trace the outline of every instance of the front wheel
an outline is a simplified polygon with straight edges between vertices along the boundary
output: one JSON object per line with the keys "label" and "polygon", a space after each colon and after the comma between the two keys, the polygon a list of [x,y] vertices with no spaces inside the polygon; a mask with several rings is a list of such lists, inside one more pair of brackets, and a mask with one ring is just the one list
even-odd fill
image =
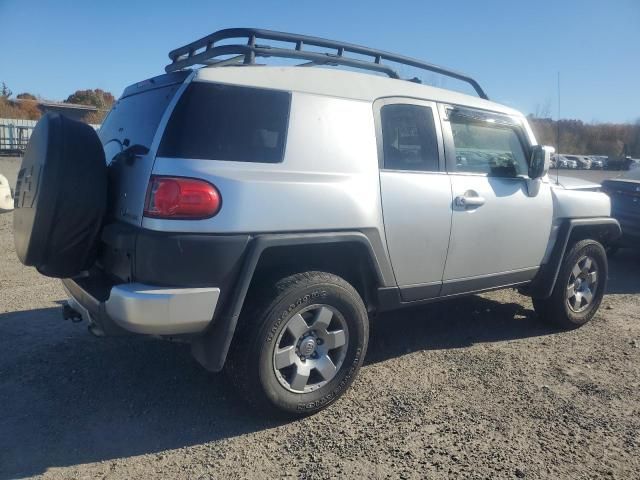
{"label": "front wheel", "polygon": [[604,295],[608,273],[608,264],[605,249],[599,242],[592,240],[582,240],[573,245],[565,255],[551,296],[546,299],[533,299],[533,304],[536,311],[543,319],[565,329],[571,329],[579,327],[591,320],[596,313]]}
{"label": "front wheel", "polygon": [[341,396],[351,384],[363,362],[368,342],[368,318],[364,303],[355,289],[339,276],[323,272],[307,272],[280,279],[259,298],[250,301],[231,349],[226,370],[233,384],[237,386],[244,397],[261,410],[274,408],[291,415],[308,415],[324,408]]}

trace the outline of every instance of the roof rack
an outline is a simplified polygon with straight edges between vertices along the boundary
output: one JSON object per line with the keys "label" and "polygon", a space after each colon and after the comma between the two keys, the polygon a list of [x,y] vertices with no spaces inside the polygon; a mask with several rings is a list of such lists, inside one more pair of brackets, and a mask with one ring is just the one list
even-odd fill
{"label": "roof rack", "polygon": [[[384,73],[392,78],[399,79],[398,73],[387,64],[382,63],[383,60],[399,63],[447,76],[470,84],[481,98],[488,99],[488,97],[477,81],[467,75],[411,58],[365,47],[342,42],[315,37],[253,28],[232,28],[221,30],[169,52],[170,64],[165,67],[165,72],[172,72],[196,65],[213,66],[236,65],[253,65],[257,57],[277,57],[304,60],[299,66],[330,65],[345,66]],[[258,44],[257,40],[268,40],[293,43],[293,48]],[[231,39],[246,39],[246,43],[217,45],[215,43]],[[303,49],[307,46],[335,49],[335,52],[321,52]],[[371,57],[370,60],[345,56],[349,53]],[[220,57],[227,57],[231,55],[235,57],[215,60]]]}

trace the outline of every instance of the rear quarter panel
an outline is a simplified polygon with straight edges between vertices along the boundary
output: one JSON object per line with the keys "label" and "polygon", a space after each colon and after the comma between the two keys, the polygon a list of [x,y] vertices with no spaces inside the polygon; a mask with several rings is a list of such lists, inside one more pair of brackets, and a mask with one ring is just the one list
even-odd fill
{"label": "rear quarter panel", "polygon": [[284,162],[275,164],[221,161],[196,159],[156,158],[152,174],[192,177],[208,180],[219,188],[223,201],[221,211],[214,217],[200,221],[143,219],[142,226],[151,230],[212,233],[244,233],[373,229],[382,232],[381,206],[375,133],[371,102],[293,92]]}

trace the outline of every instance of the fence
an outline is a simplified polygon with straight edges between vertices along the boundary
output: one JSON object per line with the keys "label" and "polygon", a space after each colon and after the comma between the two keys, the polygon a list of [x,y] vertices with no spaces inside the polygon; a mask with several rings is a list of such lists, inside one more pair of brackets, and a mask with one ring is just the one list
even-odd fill
{"label": "fence", "polygon": [[[0,155],[21,155],[24,151],[35,126],[37,121],[33,120],[15,119],[8,119],[0,118]],[[101,125],[90,125],[97,130]]]}
{"label": "fence", "polygon": [[33,130],[37,122],[34,120],[12,119],[0,119],[0,154],[19,154],[24,151]]}

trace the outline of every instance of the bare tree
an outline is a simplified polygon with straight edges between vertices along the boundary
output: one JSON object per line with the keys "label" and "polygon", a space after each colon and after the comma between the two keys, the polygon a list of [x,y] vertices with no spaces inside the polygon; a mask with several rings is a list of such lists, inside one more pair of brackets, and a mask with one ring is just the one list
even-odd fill
{"label": "bare tree", "polygon": [[0,97],[7,99],[11,96],[13,92],[11,91],[4,81],[3,81],[1,86],[0,89]]}
{"label": "bare tree", "polygon": [[536,104],[534,116],[539,119],[551,118],[551,99],[547,98],[543,103],[538,103]]}

